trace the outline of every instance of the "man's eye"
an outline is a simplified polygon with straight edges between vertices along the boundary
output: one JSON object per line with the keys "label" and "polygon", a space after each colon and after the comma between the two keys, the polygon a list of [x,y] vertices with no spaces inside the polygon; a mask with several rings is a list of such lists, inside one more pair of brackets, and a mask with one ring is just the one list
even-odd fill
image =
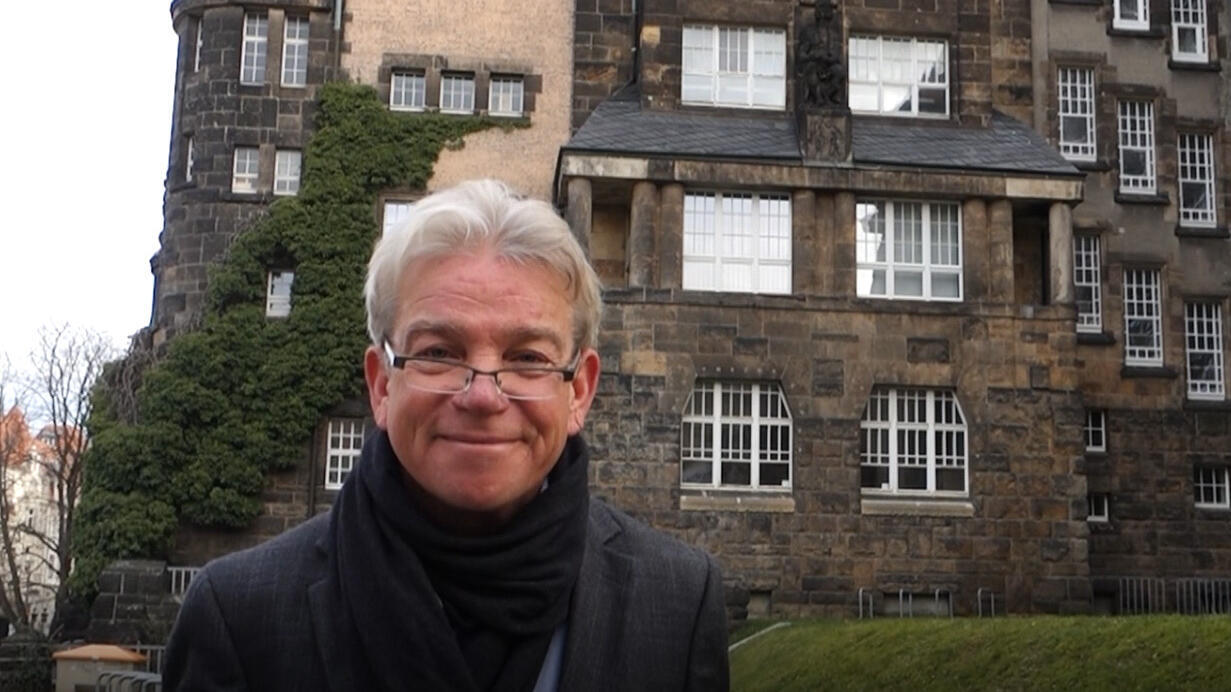
{"label": "man's eye", "polygon": [[508,360],[511,364],[518,365],[528,365],[543,366],[552,364],[552,361],[543,354],[534,352],[520,352],[515,354]]}
{"label": "man's eye", "polygon": [[414,355],[421,358],[446,359],[458,359],[455,353],[451,350],[442,346],[431,346],[417,350]]}

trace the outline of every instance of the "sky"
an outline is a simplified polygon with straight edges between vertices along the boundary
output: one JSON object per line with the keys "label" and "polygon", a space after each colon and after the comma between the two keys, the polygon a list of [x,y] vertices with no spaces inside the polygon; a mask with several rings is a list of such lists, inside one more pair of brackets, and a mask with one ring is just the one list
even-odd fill
{"label": "sky", "polygon": [[177,43],[170,19],[170,0],[112,3],[95,0],[68,0],[53,4],[26,2],[6,4],[5,24],[10,27],[9,37],[0,42],[0,79],[5,95],[0,100],[0,248],[0,349],[17,369],[24,367],[41,326],[65,323],[97,330],[123,349],[130,335],[149,323],[153,283],[148,261],[158,247],[172,111]]}

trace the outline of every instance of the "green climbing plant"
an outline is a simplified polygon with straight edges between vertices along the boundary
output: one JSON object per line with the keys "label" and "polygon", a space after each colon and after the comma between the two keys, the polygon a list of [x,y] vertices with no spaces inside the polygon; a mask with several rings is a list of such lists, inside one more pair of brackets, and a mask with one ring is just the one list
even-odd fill
{"label": "green climbing plant", "polygon": [[[140,373],[133,416],[120,416],[106,385],[99,388],[90,429],[93,435],[74,541],[77,563],[72,579],[75,594],[90,594],[102,568],[116,558],[166,556],[180,522],[209,527],[243,528],[259,514],[266,473],[306,463],[305,451],[318,419],[328,407],[362,394],[361,355],[366,343],[361,294],[367,260],[379,231],[374,211],[380,191],[395,187],[424,188],[442,149],[461,147],[464,135],[490,127],[519,127],[487,118],[389,112],[371,87],[332,82],[320,90],[315,132],[306,146],[299,195],[276,200],[265,215],[237,236],[223,261],[210,272],[207,305],[200,328],[171,340],[163,358]],[[265,317],[267,271],[294,268],[293,309],[284,320]]]}

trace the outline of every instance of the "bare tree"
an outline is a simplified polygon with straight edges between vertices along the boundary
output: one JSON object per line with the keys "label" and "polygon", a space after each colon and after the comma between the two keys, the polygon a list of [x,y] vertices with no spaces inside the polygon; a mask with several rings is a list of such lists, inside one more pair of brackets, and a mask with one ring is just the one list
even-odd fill
{"label": "bare tree", "polygon": [[0,614],[20,632],[28,629],[30,624],[25,585],[27,574],[26,561],[18,558],[22,551],[20,537],[19,510],[15,503],[15,486],[21,467],[29,461],[30,441],[17,377],[7,357],[0,353],[0,549],[3,553],[0,560]]}
{"label": "bare tree", "polygon": [[[41,329],[39,343],[30,358],[30,368],[18,393],[30,406],[31,419],[43,424],[37,434],[25,429],[24,442],[14,435],[13,464],[5,463],[7,486],[0,478],[0,496],[0,547],[4,564],[5,597],[0,598],[0,609],[17,628],[29,629],[32,613],[28,593],[53,593],[54,610],[58,615],[67,601],[68,580],[72,567],[73,526],[83,478],[83,457],[88,445],[87,423],[92,411],[91,391],[108,360],[116,354],[107,339],[97,333],[64,325]],[[16,507],[14,470],[25,464],[33,464],[35,473],[27,472],[25,482],[36,490],[24,493],[24,507]]]}

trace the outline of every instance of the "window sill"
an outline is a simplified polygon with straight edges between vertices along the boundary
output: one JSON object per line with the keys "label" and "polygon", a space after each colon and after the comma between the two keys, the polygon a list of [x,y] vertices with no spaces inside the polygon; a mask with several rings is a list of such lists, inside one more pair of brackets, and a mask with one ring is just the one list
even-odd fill
{"label": "window sill", "polygon": [[1094,160],[1092,161],[1086,160],[1065,159],[1078,170],[1090,172],[1105,172],[1111,170],[1111,164],[1105,160]]}
{"label": "window sill", "polygon": [[1164,193],[1156,194],[1126,193],[1117,191],[1114,196],[1115,202],[1122,204],[1136,204],[1166,206],[1171,203],[1168,195]]}
{"label": "window sill", "polygon": [[865,515],[900,515],[946,517],[974,517],[974,504],[968,500],[955,500],[935,498],[908,499],[897,497],[885,497],[863,496],[861,500],[861,513]]}
{"label": "window sill", "polygon": [[270,203],[273,199],[272,194],[259,192],[235,192],[228,190],[221,192],[220,197],[221,201],[228,202],[240,202],[266,204]]}
{"label": "window sill", "polygon": [[1107,458],[1108,454],[1107,449],[1091,449],[1087,448],[1084,452],[1084,456],[1089,460],[1102,460]]}
{"label": "window sill", "polygon": [[1186,398],[1183,405],[1183,409],[1187,411],[1213,411],[1217,412],[1226,411],[1231,411],[1231,401],[1226,400],[1198,399],[1190,399]]}
{"label": "window sill", "polygon": [[1161,27],[1152,27],[1148,29],[1138,29],[1118,28],[1111,25],[1106,32],[1108,36],[1116,37],[1135,38],[1158,39],[1166,38],[1166,34]]}
{"label": "window sill", "polygon": [[1224,226],[1204,227],[1182,226],[1177,226],[1175,230],[1175,236],[1183,238],[1211,238],[1218,239],[1231,237],[1231,232],[1228,231],[1228,226]]}
{"label": "window sill", "polygon": [[1108,332],[1082,332],[1080,331],[1076,333],[1077,343],[1081,345],[1112,345],[1116,343],[1114,335]]}
{"label": "window sill", "polygon": [[1216,73],[1221,71],[1221,67],[1220,63],[1179,61],[1171,58],[1168,62],[1169,69],[1179,71],[1207,72]]}
{"label": "window sill", "polygon": [[1178,373],[1176,369],[1168,366],[1132,366],[1124,365],[1121,370],[1121,377],[1125,379],[1147,379],[1151,378],[1166,379],[1174,379],[1178,377]]}
{"label": "window sill", "polygon": [[727,511],[792,513],[796,511],[796,504],[793,495],[778,492],[757,494],[752,491],[725,493],[710,493],[713,491],[703,491],[699,493],[681,494],[679,505],[680,511]]}

